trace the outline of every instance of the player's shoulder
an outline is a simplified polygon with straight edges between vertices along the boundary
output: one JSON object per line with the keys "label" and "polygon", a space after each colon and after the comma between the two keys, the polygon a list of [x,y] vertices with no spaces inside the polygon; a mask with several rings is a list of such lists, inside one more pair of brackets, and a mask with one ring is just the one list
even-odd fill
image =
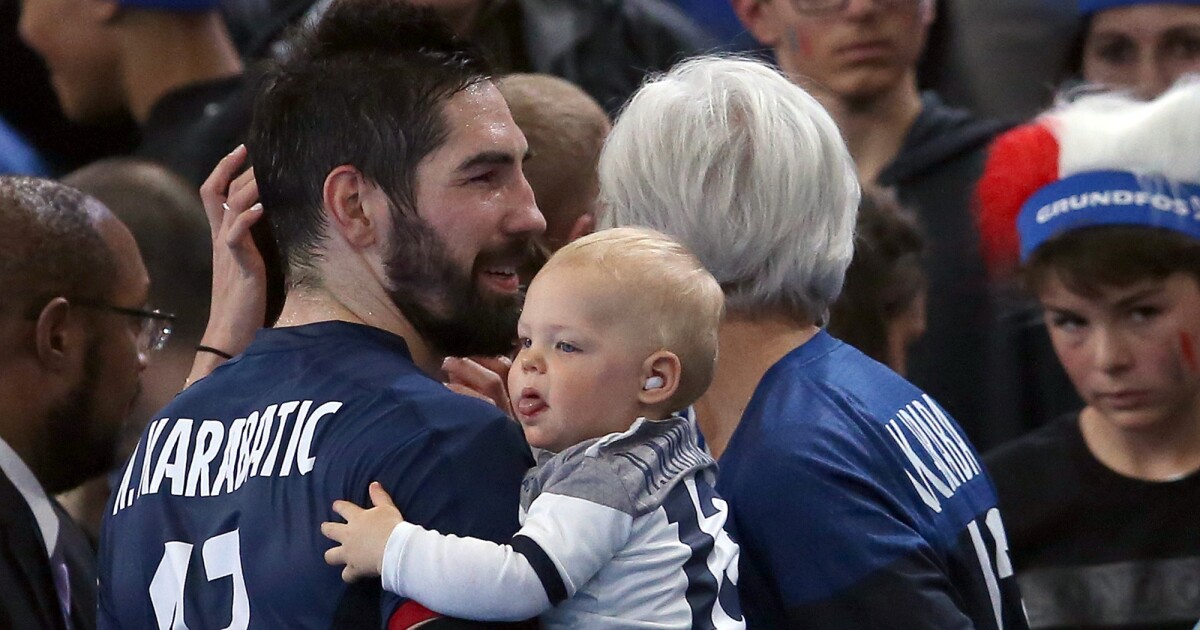
{"label": "player's shoulder", "polygon": [[856,441],[865,435],[881,434],[889,421],[910,406],[935,407],[944,415],[945,411],[920,389],[889,368],[825,332],[807,343],[818,346],[805,353],[804,345],[771,368],[762,379],[746,412],[747,416],[771,427],[765,437],[775,434],[786,436],[788,440],[766,440],[765,448],[788,448],[789,444],[827,441],[845,437]]}
{"label": "player's shoulder", "polygon": [[[853,478],[865,472],[901,467],[906,460],[904,444],[915,444],[929,433],[962,435],[954,420],[930,397],[897,374],[849,346],[825,334],[815,339],[826,350],[803,361],[788,357],[765,376],[721,459],[724,475],[746,492],[754,493],[772,486],[763,479],[808,479],[813,482]],[[920,430],[920,436],[909,435],[914,430]]]}
{"label": "player's shoulder", "polygon": [[414,379],[386,390],[378,403],[383,407],[394,406],[419,419],[422,427],[433,432],[466,438],[480,432],[503,431],[520,433],[519,425],[492,403],[451,391],[442,383],[421,375],[421,379]]}

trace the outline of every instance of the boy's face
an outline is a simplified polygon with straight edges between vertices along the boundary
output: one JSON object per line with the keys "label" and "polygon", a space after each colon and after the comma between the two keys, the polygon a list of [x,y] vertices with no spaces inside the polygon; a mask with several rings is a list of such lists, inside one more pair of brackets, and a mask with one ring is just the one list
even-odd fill
{"label": "boy's face", "polygon": [[118,42],[113,36],[109,22],[117,10],[116,3],[95,0],[22,0],[19,30],[22,40],[43,59],[50,73],[50,79],[64,113],[70,120],[86,122],[98,120],[122,112],[125,106],[119,73]]}
{"label": "boy's face", "polygon": [[643,328],[622,310],[621,297],[612,280],[596,272],[572,264],[543,270],[531,283],[518,326],[519,351],[509,375],[509,389],[518,421],[522,424],[527,440],[533,446],[555,452],[585,440],[626,430],[642,412],[638,397],[643,385],[643,363],[655,348],[647,347]]}
{"label": "boy's face", "polygon": [[892,89],[907,77],[913,76],[933,17],[932,5],[923,0],[849,0],[844,9],[812,13],[801,11],[793,0],[740,0],[733,5],[743,8],[738,15],[759,41],[772,48],[781,67],[792,76],[805,78],[837,98],[852,101],[869,100]]}
{"label": "boy's face", "polygon": [[1200,418],[1200,282],[1190,275],[1177,272],[1161,281],[1147,280],[1126,287],[1105,289],[1099,297],[1085,297],[1072,292],[1056,277],[1051,276],[1039,294],[1048,328],[1058,357],[1081,397],[1103,420],[1124,431],[1157,431]]}

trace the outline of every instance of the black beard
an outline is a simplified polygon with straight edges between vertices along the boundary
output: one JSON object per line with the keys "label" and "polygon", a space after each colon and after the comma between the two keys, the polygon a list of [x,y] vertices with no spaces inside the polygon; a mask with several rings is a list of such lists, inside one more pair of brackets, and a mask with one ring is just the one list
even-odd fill
{"label": "black beard", "polygon": [[[421,220],[394,214],[396,227],[395,239],[390,257],[385,263],[385,272],[390,283],[389,296],[423,340],[440,354],[450,356],[471,356],[508,354],[514,346],[516,327],[523,299],[520,295],[487,297],[474,284],[475,269],[464,272],[449,259],[444,241]],[[530,243],[521,240],[504,252],[491,252],[497,254],[526,253]]]}
{"label": "black beard", "polygon": [[47,464],[39,479],[49,494],[53,494],[69,490],[94,477],[111,470],[115,464],[120,433],[120,423],[113,425],[96,416],[94,401],[101,364],[98,342],[93,341],[87,349],[82,380],[60,403],[49,412],[47,419]]}

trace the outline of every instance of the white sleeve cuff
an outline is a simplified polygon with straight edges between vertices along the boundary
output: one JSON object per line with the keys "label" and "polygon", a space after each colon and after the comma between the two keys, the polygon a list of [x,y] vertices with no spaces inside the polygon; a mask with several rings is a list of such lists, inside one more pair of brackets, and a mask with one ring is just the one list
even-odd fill
{"label": "white sleeve cuff", "polygon": [[488,541],[440,534],[403,521],[393,529],[385,546],[381,576],[383,587],[390,592],[415,601],[438,613],[458,618],[488,621],[516,621],[534,617],[549,609],[551,605],[541,582],[527,559],[508,545],[501,545]]}
{"label": "white sleeve cuff", "polygon": [[387,540],[385,547],[380,574],[383,588],[388,591],[403,596],[405,595],[400,590],[400,580],[404,547],[414,531],[422,528],[407,522],[400,522],[394,527]]}

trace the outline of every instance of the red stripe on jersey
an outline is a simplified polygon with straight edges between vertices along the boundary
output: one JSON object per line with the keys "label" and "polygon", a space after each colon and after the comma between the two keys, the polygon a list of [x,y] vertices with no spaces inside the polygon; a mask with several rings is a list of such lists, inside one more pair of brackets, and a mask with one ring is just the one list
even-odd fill
{"label": "red stripe on jersey", "polygon": [[386,630],[408,630],[430,620],[442,616],[413,601],[407,601],[397,608],[390,618]]}

